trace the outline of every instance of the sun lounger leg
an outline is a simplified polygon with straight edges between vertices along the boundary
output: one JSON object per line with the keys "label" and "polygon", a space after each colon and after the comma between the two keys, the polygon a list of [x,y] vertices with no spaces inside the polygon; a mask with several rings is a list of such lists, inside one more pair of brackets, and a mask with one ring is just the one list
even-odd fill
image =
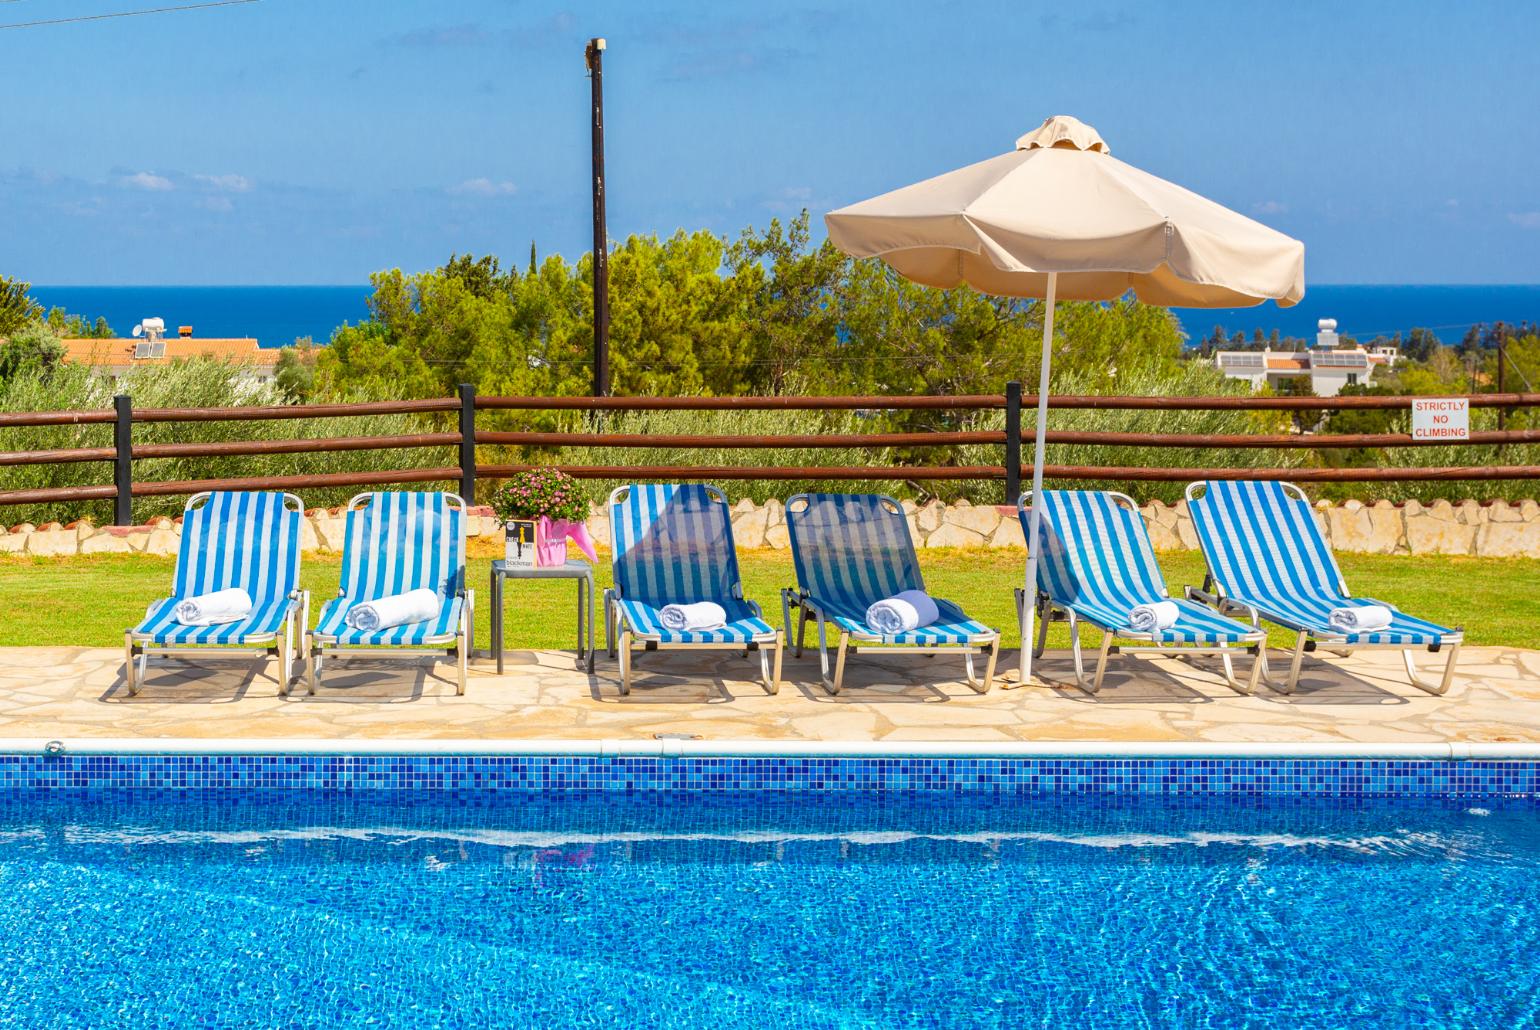
{"label": "sun lounger leg", "polygon": [[1099,652],[1097,669],[1093,679],[1088,680],[1085,673],[1080,634],[1080,624],[1074,612],[1068,611],[1068,621],[1076,685],[1089,694],[1094,694],[1100,689],[1113,638],[1111,631],[1105,632]]}
{"label": "sun lounger leg", "polygon": [[1251,674],[1248,680],[1246,693],[1254,695],[1265,672],[1265,660],[1266,644],[1265,640],[1257,645]]}
{"label": "sun lounger leg", "polygon": [[806,626],[809,620],[809,615],[805,604],[800,607],[799,619],[796,640],[796,649],[795,653],[798,658],[802,657],[804,647]]}
{"label": "sun lounger leg", "polygon": [[287,696],[292,675],[292,663],[294,644],[294,615],[291,611],[285,619],[282,636],[279,641],[277,678],[279,682],[278,689],[280,696]]}
{"label": "sun lounger leg", "polygon": [[[465,595],[464,609],[466,624],[466,657],[467,663],[474,655],[475,598],[475,590],[468,590]],[[585,613],[580,609],[578,614],[580,626]],[[580,639],[579,643],[580,649],[582,643]]]}
{"label": "sun lounger leg", "polygon": [[774,653],[772,658],[766,654],[765,645],[760,646],[762,669],[766,674],[766,685],[767,693],[773,695],[777,693],[779,688],[782,669],[782,661],[785,645],[785,637],[783,632],[778,631],[774,645]]}
{"label": "sun lounger leg", "polygon": [[321,655],[312,632],[308,637],[305,659],[308,694],[312,696],[316,694],[319,683]]}
{"label": "sun lounger leg", "polygon": [[780,592],[782,608],[782,626],[785,639],[789,640],[793,638],[792,632],[790,590],[784,587]]}
{"label": "sun lounger leg", "polygon": [[1041,657],[1045,650],[1051,611],[1046,603],[1039,603],[1037,637],[1034,647],[1034,657]]}
{"label": "sun lounger leg", "polygon": [[1455,665],[1461,646],[1457,643],[1450,647],[1450,652],[1441,679],[1436,683],[1419,675],[1416,669],[1411,649],[1403,649],[1402,654],[1410,682],[1420,689],[1436,695],[1444,695],[1451,685]]}
{"label": "sun lounger leg", "polygon": [[137,695],[139,688],[139,683],[136,673],[135,663],[136,659],[134,651],[132,632],[125,632],[125,677],[126,685],[130,695]]}
{"label": "sun lounger leg", "polygon": [[820,613],[816,618],[816,630],[820,662],[820,670],[821,676],[826,685],[832,683],[831,672],[831,665],[828,653],[825,623]]}
{"label": "sun lounger leg", "polygon": [[842,631],[840,635],[831,694],[837,694],[841,691],[850,637],[848,632]]}
{"label": "sun lounger leg", "polygon": [[1101,689],[1114,637],[1112,631],[1105,631],[1100,647],[1096,672],[1090,691],[1094,693]]}
{"label": "sun lounger leg", "polygon": [[1220,655],[1227,684],[1234,690],[1244,695],[1253,695],[1257,688],[1265,662],[1263,655],[1265,651],[1265,644],[1256,647],[1250,675],[1244,684],[1239,681],[1235,675],[1232,655],[1228,650]]}
{"label": "sun lounger leg", "polygon": [[628,695],[630,691],[631,663],[631,634],[629,630],[622,630],[618,637],[618,649],[620,680],[620,692],[622,696]]}
{"label": "sun lounger leg", "polygon": [[457,697],[465,694],[468,671],[470,640],[469,615],[466,609],[462,608],[462,624],[455,649],[456,653],[457,677]]}
{"label": "sun lounger leg", "polygon": [[606,589],[603,600],[605,627],[605,640],[608,657],[612,659],[616,658],[616,630],[614,596],[612,591]]}
{"label": "sun lounger leg", "polygon": [[1227,685],[1242,695],[1251,695],[1255,693],[1263,668],[1264,661],[1262,654],[1266,645],[1255,647],[1251,673],[1246,683],[1238,681],[1234,670],[1233,655],[1234,647],[1219,653]]}
{"label": "sun lounger leg", "polygon": [[[1281,683],[1274,681],[1269,674],[1265,657],[1263,660],[1262,677],[1271,689],[1286,694],[1291,693],[1297,684],[1308,637],[1307,633],[1302,631],[1298,635],[1296,645],[1291,655],[1290,669],[1286,680]],[[1262,652],[1265,656],[1265,647]]]}
{"label": "sun lounger leg", "polygon": [[991,644],[987,652],[986,668],[983,680],[976,679],[972,652],[965,653],[965,661],[969,686],[979,694],[986,694],[991,690],[999,652],[1000,642],[998,636]]}

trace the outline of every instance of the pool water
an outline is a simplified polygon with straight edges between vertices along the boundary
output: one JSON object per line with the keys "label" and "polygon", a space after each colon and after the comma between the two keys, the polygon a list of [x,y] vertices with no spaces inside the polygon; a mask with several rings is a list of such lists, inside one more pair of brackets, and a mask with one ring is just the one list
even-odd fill
{"label": "pool water", "polygon": [[917,796],[492,795],[385,800],[293,792],[283,794],[15,796],[0,803],[0,1024],[7,1026],[495,1026],[744,1027],[1043,1026],[1150,1027],[1540,1026],[1540,806],[1528,804]]}

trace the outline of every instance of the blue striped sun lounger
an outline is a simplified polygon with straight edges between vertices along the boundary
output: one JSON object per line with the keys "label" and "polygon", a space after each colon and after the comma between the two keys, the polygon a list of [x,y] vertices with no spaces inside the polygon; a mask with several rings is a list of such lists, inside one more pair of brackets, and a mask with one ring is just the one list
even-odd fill
{"label": "blue striped sun lounger", "polygon": [[[1342,656],[1360,649],[1400,649],[1411,684],[1438,695],[1448,691],[1464,632],[1402,613],[1386,602],[1363,597],[1354,602],[1302,489],[1292,484],[1273,481],[1248,482],[1202,481],[1189,484],[1185,494],[1209,572],[1202,590],[1189,588],[1189,595],[1214,605],[1221,611],[1244,614],[1256,627],[1263,618],[1299,633],[1287,677],[1281,684],[1267,680],[1276,690],[1291,691],[1298,682],[1303,655],[1319,646]],[[1383,605],[1394,615],[1390,626],[1368,633],[1342,634],[1328,622],[1331,610],[1356,603]],[[1434,653],[1447,647],[1449,653],[1441,679],[1435,683],[1419,676],[1412,655],[1420,647]]]}
{"label": "blue striped sun lounger", "polygon": [[[787,634],[791,635],[791,608],[800,609],[795,652],[800,657],[808,621],[816,622],[823,681],[832,694],[840,691],[848,652],[874,648],[896,653],[930,653],[959,649],[965,658],[968,683],[979,693],[987,692],[992,684],[999,645],[999,632],[973,619],[953,602],[935,598],[940,617],[934,624],[888,636],[871,631],[865,618],[869,606],[906,590],[925,590],[924,583],[906,517],[899,502],[887,496],[814,493],[796,495],[786,502],[786,516],[798,586],[782,590],[783,618]],[[982,681],[975,676],[973,654],[988,651],[987,668]],[[840,637],[832,671],[826,630],[832,625]]]}
{"label": "blue striped sun lounger", "polygon": [[[359,494],[348,502],[339,595],[324,605],[309,639],[306,658],[309,692],[314,695],[319,685],[326,656],[444,655],[457,661],[457,694],[465,691],[472,636],[474,593],[466,588],[466,503],[459,495],[433,492],[381,492]],[[439,599],[438,615],[428,620],[375,630],[356,629],[347,624],[347,612],[357,605],[421,588],[435,590]]]}
{"label": "blue striped sun lounger", "polygon": [[[308,615],[308,594],[299,588],[301,500],[293,495],[277,492],[207,492],[194,495],[186,502],[171,597],[151,603],[143,621],[125,633],[126,681],[130,693],[137,693],[146,675],[149,656],[227,655],[251,648],[278,656],[280,693],[287,693],[294,670],[294,658]],[[231,588],[244,588],[254,602],[250,614],[237,621],[205,626],[185,625],[177,621],[173,612],[184,599]]]}
{"label": "blue striped sun lounger", "polygon": [[[1111,653],[1216,654],[1221,657],[1227,683],[1241,693],[1253,692],[1263,668],[1264,632],[1229,618],[1194,600],[1169,596],[1138,507],[1131,498],[1118,492],[1043,491],[1036,598],[1038,630],[1033,655],[1042,655],[1050,618],[1068,621],[1077,686],[1092,693],[1100,689]],[[1167,629],[1140,632],[1129,621],[1136,606],[1170,600],[1180,609],[1177,621]],[[1097,666],[1092,679],[1085,677],[1079,629],[1084,622],[1103,631]],[[1235,676],[1232,659],[1239,652],[1254,656],[1250,679],[1243,685]],[[1029,491],[1018,500],[1018,514],[1025,533],[1028,529],[1032,496]],[[1025,622],[1025,590],[1016,590],[1017,616]],[[1113,646],[1116,638],[1148,642],[1133,646]]]}
{"label": "blue striped sun lounger", "polygon": [[[778,692],[782,657],[781,635],[764,620],[760,607],[743,595],[727,497],[718,487],[701,484],[636,484],[615,489],[608,500],[613,549],[613,586],[604,596],[607,638],[612,656],[618,652],[622,694],[630,693],[634,643],[651,649],[705,649],[758,651],[763,684],[768,694]],[[663,625],[659,614],[666,605],[714,602],[723,608],[727,617],[723,626],[709,630],[677,631]]]}

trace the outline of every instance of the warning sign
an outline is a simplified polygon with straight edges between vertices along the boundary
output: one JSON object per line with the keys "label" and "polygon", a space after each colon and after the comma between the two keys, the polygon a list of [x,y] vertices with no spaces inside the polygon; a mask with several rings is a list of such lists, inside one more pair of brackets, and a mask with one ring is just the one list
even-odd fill
{"label": "warning sign", "polygon": [[1412,435],[1415,440],[1459,441],[1469,439],[1469,411],[1467,398],[1451,398],[1419,397],[1412,400]]}

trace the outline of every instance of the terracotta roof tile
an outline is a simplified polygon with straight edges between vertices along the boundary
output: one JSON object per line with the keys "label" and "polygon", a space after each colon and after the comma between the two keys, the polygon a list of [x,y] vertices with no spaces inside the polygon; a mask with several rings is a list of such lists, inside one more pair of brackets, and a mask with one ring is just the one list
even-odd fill
{"label": "terracotta roof tile", "polygon": [[280,352],[277,348],[260,349],[256,338],[168,338],[164,340],[164,355],[156,358],[134,358],[135,347],[143,341],[130,338],[103,339],[89,338],[66,338],[61,341],[65,349],[65,360],[72,363],[102,366],[163,365],[175,360],[203,357],[222,359],[235,363],[263,366],[276,366]]}

